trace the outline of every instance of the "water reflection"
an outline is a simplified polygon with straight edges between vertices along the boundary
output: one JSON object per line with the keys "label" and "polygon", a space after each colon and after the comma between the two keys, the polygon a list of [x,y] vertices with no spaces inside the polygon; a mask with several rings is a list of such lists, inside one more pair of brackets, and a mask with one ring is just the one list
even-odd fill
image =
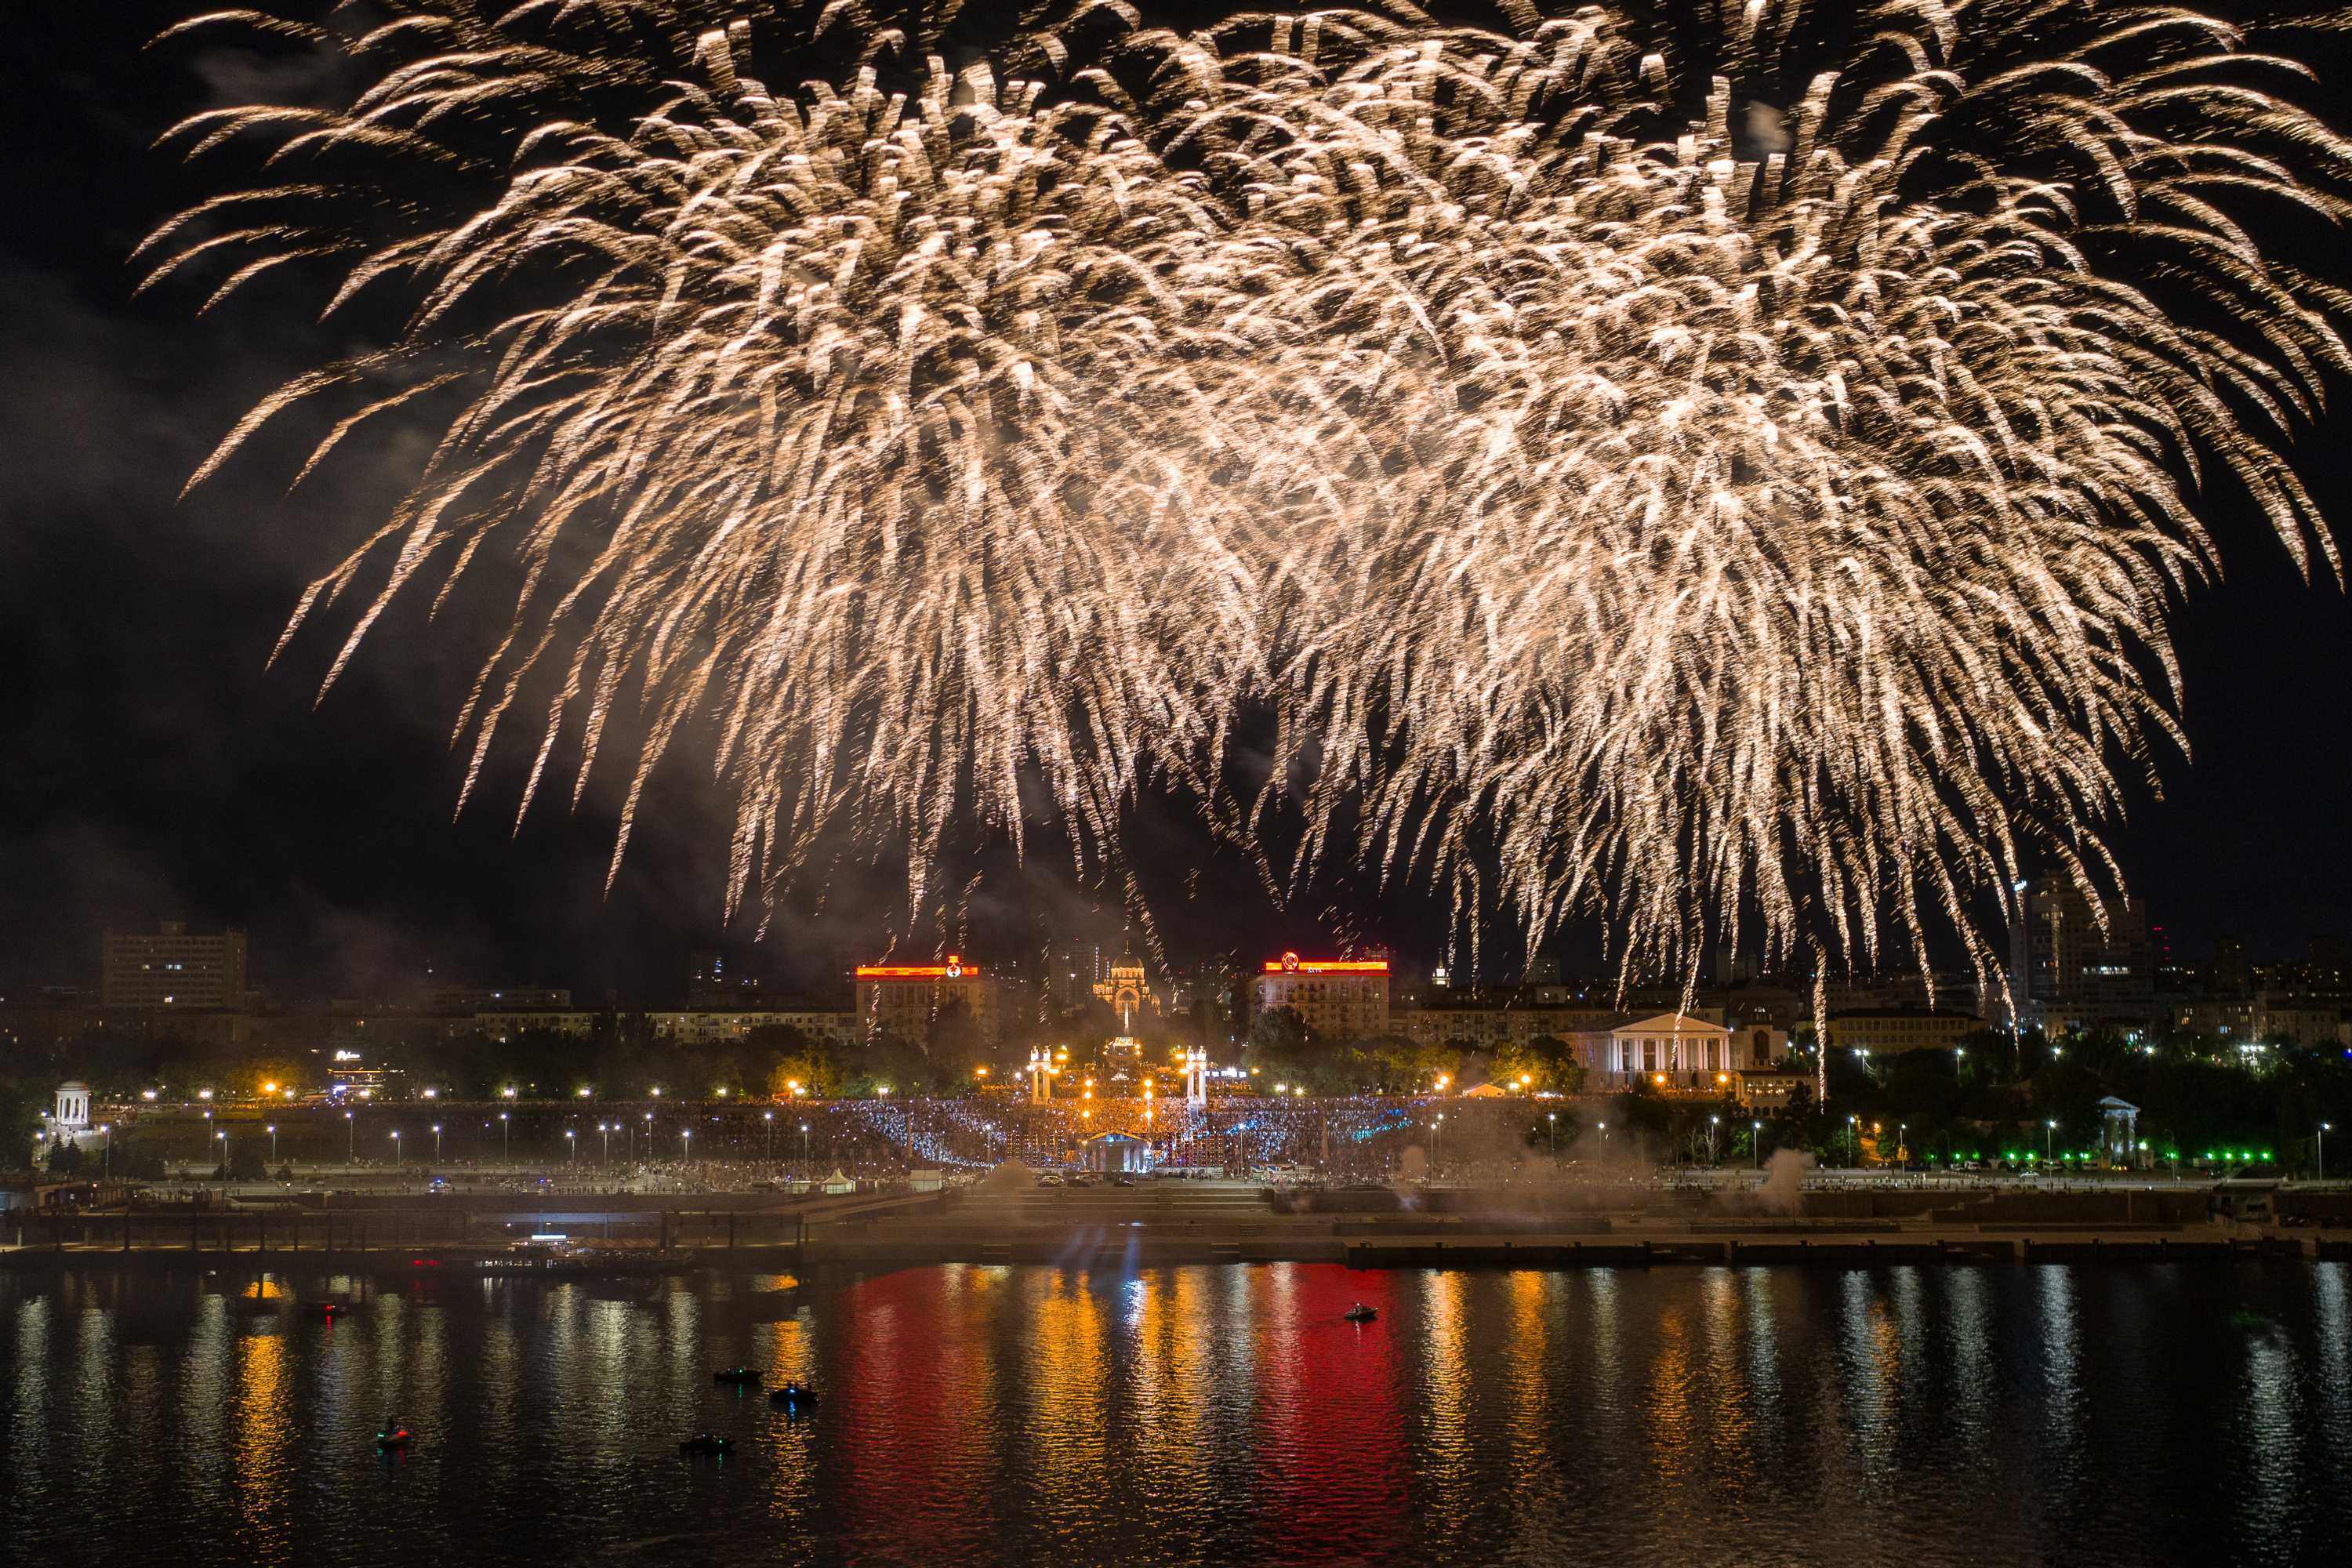
{"label": "water reflection", "polygon": [[[575,1562],[600,1552],[710,1563],[1375,1561],[1596,1563],[2059,1557],[2086,1563],[2315,1562],[2352,1556],[2340,1500],[2352,1485],[2352,1307],[2345,1266],[1613,1270],[1385,1274],[1316,1265],[1135,1269],[944,1268],[791,1279],[768,1274],[608,1284],[89,1274],[0,1276],[0,1407],[9,1421],[0,1494],[20,1561],[230,1563]],[[794,1415],[709,1377],[740,1363],[815,1386],[820,1402]],[[734,1459],[682,1461],[676,1439],[707,1428],[739,1439]],[[379,1458],[371,1434],[389,1409],[420,1435],[409,1455]],[[354,1310],[329,1323],[300,1306],[331,1293]],[[1361,1326],[1340,1315],[1360,1299],[1381,1315]]]}

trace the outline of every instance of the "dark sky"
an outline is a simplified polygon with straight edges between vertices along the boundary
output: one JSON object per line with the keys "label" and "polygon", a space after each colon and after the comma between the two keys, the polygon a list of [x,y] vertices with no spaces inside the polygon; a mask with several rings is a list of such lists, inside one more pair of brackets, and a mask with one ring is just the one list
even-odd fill
{"label": "dark sky", "polygon": [[[175,917],[251,928],[259,979],[294,995],[402,984],[433,967],[453,980],[540,982],[656,1000],[679,987],[687,952],[719,937],[728,804],[682,761],[666,768],[616,886],[603,889],[614,822],[609,787],[570,813],[558,795],[513,829],[517,777],[503,768],[453,823],[460,766],[446,742],[488,624],[462,613],[427,636],[417,600],[394,607],[333,693],[313,707],[333,639],[306,633],[273,669],[264,665],[297,595],[383,515],[415,452],[384,443],[331,464],[289,497],[300,431],[258,447],[182,502],[174,496],[207,449],[262,392],[340,351],[345,329],[317,327],[308,294],[265,289],[201,319],[202,289],[169,286],[135,300],[128,252],[156,221],[204,191],[148,143],[180,112],[251,95],[259,61],[227,50],[140,47],[189,5],[17,0],[0,61],[8,154],[0,164],[0,985],[89,982],[100,930]],[[2305,585],[2274,539],[2224,515],[2225,584],[2196,594],[2177,623],[2193,762],[2161,758],[2166,799],[2141,797],[2115,840],[2176,955],[2206,952],[2216,931],[2242,932],[2258,954],[2290,955],[2315,931],[2351,927],[2352,826],[2342,805],[2352,752],[2352,618],[2336,584]],[[1433,957],[1443,924],[1426,899],[1319,892],[1285,917],[1180,813],[1155,812],[1143,829],[1141,859],[1175,956],[1231,948],[1247,954],[1361,933]],[[750,960],[780,982],[814,975],[881,939],[896,879],[886,871],[841,879],[819,918],[790,914]],[[991,885],[973,912],[975,940],[1003,944],[1091,917],[1117,932],[1118,896],[1075,888],[1045,855]],[[2305,453],[2305,469],[2336,519],[2352,518],[2341,428]]]}

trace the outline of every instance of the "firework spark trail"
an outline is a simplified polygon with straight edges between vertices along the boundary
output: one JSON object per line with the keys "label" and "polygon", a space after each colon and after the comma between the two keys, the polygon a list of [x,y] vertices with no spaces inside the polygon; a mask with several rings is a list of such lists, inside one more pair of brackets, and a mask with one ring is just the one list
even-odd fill
{"label": "firework spark trail", "polygon": [[[368,35],[277,26],[347,56],[370,81],[342,111],[222,110],[182,128],[191,146],[275,139],[285,184],[231,192],[165,227],[159,271],[227,248],[245,259],[224,290],[277,261],[318,258],[415,307],[400,342],[289,387],[232,434],[223,457],[282,404],[352,383],[388,410],[415,390],[464,389],[432,468],[381,533],[312,592],[297,622],[393,557],[341,658],[391,597],[432,567],[452,581],[501,529],[530,572],[513,624],[459,723],[480,762],[535,671],[558,670],[530,788],[574,722],[583,783],[616,702],[640,692],[652,717],[628,802],[681,721],[718,716],[718,770],[741,791],[733,889],[773,896],[830,825],[909,837],[918,900],[965,773],[981,816],[1018,837],[1022,770],[1037,767],[1087,853],[1113,853],[1121,802],[1156,771],[1213,802],[1236,713],[1270,703],[1281,720],[1278,762],[1254,823],[1307,778],[1295,875],[1347,856],[1474,889],[1482,879],[1537,931],[1571,912],[1611,914],[1628,969],[1695,963],[1752,907],[1768,952],[1817,941],[1856,961],[1940,909],[1961,931],[2035,857],[2111,877],[2097,826],[2118,807],[2114,766],[2173,731],[2167,600],[2211,562],[2181,477],[2225,472],[2302,559],[2334,547],[2278,448],[2347,363],[2339,292],[2263,253],[2252,222],[2341,220],[2352,148],[2292,99],[2308,75],[2196,12],[2156,7],[1889,0],[1840,26],[1793,0],[1739,0],[1657,24],[1595,6],[1552,17],[1513,1],[1491,29],[1442,26],[1407,6],[1234,19],[1181,37],[1111,4],[1031,13],[973,49],[954,12],[670,0],[543,0],[493,16],[454,0],[409,0]],[[489,199],[436,202],[459,168]]]}

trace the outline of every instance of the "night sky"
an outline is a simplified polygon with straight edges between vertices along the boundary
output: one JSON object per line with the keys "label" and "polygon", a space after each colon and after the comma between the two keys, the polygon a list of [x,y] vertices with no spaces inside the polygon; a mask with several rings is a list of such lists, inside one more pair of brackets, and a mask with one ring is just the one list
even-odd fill
{"label": "night sky", "polygon": [[[307,441],[298,417],[182,502],[184,479],[242,412],[289,375],[339,354],[362,325],[318,326],[315,292],[296,280],[257,289],[200,319],[209,283],[173,281],[135,300],[129,252],[157,221],[210,189],[148,143],[183,112],[301,84],[237,49],[142,45],[194,5],[128,0],[17,0],[0,68],[8,156],[0,254],[0,712],[7,766],[0,795],[0,986],[91,983],[99,931],[173,917],[251,929],[257,980],[287,997],[404,985],[421,978],[568,984],[584,998],[674,999],[690,949],[752,935],[750,921],[721,929],[728,801],[696,771],[692,747],[673,748],[614,888],[604,891],[619,781],[602,777],[576,813],[555,790],[514,830],[520,770],[509,754],[453,822],[462,766],[446,738],[488,637],[503,628],[491,577],[426,633],[424,595],[397,603],[325,701],[313,703],[348,618],[329,615],[266,667],[296,595],[382,519],[419,451],[415,440],[357,445],[288,495]],[[2193,760],[2154,758],[2167,797],[2142,791],[2114,842],[2176,957],[2206,953],[2216,932],[2242,932],[2258,956],[2291,956],[2316,931],[2352,928],[2352,825],[2341,805],[2352,746],[2352,616],[2336,584],[2305,584],[2258,521],[2214,514],[2229,579],[2196,594],[2176,623]],[[1376,902],[1356,880],[1312,890],[1284,915],[1181,810],[1150,806],[1134,857],[1174,958],[1379,938],[1423,961],[1436,956],[1444,921],[1426,896],[1409,891]],[[791,910],[746,960],[778,984],[812,980],[881,942],[904,900],[898,877],[882,868],[836,878],[820,911]],[[984,953],[1071,924],[1118,940],[1119,891],[1078,887],[1048,849],[987,884],[962,937]],[[2343,426],[2304,445],[2302,467],[2333,518],[2352,524]]]}

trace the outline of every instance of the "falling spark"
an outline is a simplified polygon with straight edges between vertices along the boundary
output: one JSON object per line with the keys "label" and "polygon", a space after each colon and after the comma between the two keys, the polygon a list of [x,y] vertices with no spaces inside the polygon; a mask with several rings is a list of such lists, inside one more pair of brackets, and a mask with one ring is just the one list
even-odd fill
{"label": "falling spark", "polygon": [[[2179,744],[2168,602],[2215,564],[2188,484],[2248,497],[2307,568],[2335,546],[2279,447],[2315,414],[2325,375],[2348,368],[2338,294],[2257,237],[2326,236],[2345,216],[2352,147],[2294,101],[2310,73],[2196,11],[2110,4],[1882,3],[1848,18],[1791,0],[1741,0],[1661,18],[1503,1],[1490,27],[1445,26],[1406,5],[1244,16],[1181,36],[1113,1],[1035,9],[980,39],[953,7],[653,0],[403,0],[351,32],[228,12],[173,29],[258,28],[340,58],[360,85],[337,110],[251,105],[198,115],[172,134],[193,152],[264,147],[272,175],[182,214],[149,241],[159,276],[226,252],[236,265],[215,300],[281,262],[338,269],[332,309],[385,291],[410,311],[396,340],[296,381],[240,422],[197,479],[294,402],[349,398],[319,456],[369,416],[437,408],[432,464],[379,531],[301,600],[295,626],[366,582],[331,683],[394,595],[457,579],[494,539],[524,567],[512,621],[457,722],[477,779],[496,734],[527,720],[538,743],[525,807],[571,734],[575,799],[625,700],[645,704],[615,866],[653,767],[683,725],[715,722],[714,769],[740,795],[730,896],[774,899],[831,828],[908,843],[918,908],[958,799],[1018,843],[1033,769],[1087,856],[1114,854],[1122,803],[1162,776],[1245,833],[1295,804],[1307,826],[1285,875],[1358,860],[1513,909],[1535,938],[1571,914],[1606,917],[1626,970],[1694,972],[1705,942],[1868,961],[1948,920],[1992,974],[1985,905],[2044,858],[2086,883],[2117,878],[2099,834],[2158,741]],[[1271,709],[1280,725],[1271,784],[1235,811],[1219,792],[1239,714]]]}

